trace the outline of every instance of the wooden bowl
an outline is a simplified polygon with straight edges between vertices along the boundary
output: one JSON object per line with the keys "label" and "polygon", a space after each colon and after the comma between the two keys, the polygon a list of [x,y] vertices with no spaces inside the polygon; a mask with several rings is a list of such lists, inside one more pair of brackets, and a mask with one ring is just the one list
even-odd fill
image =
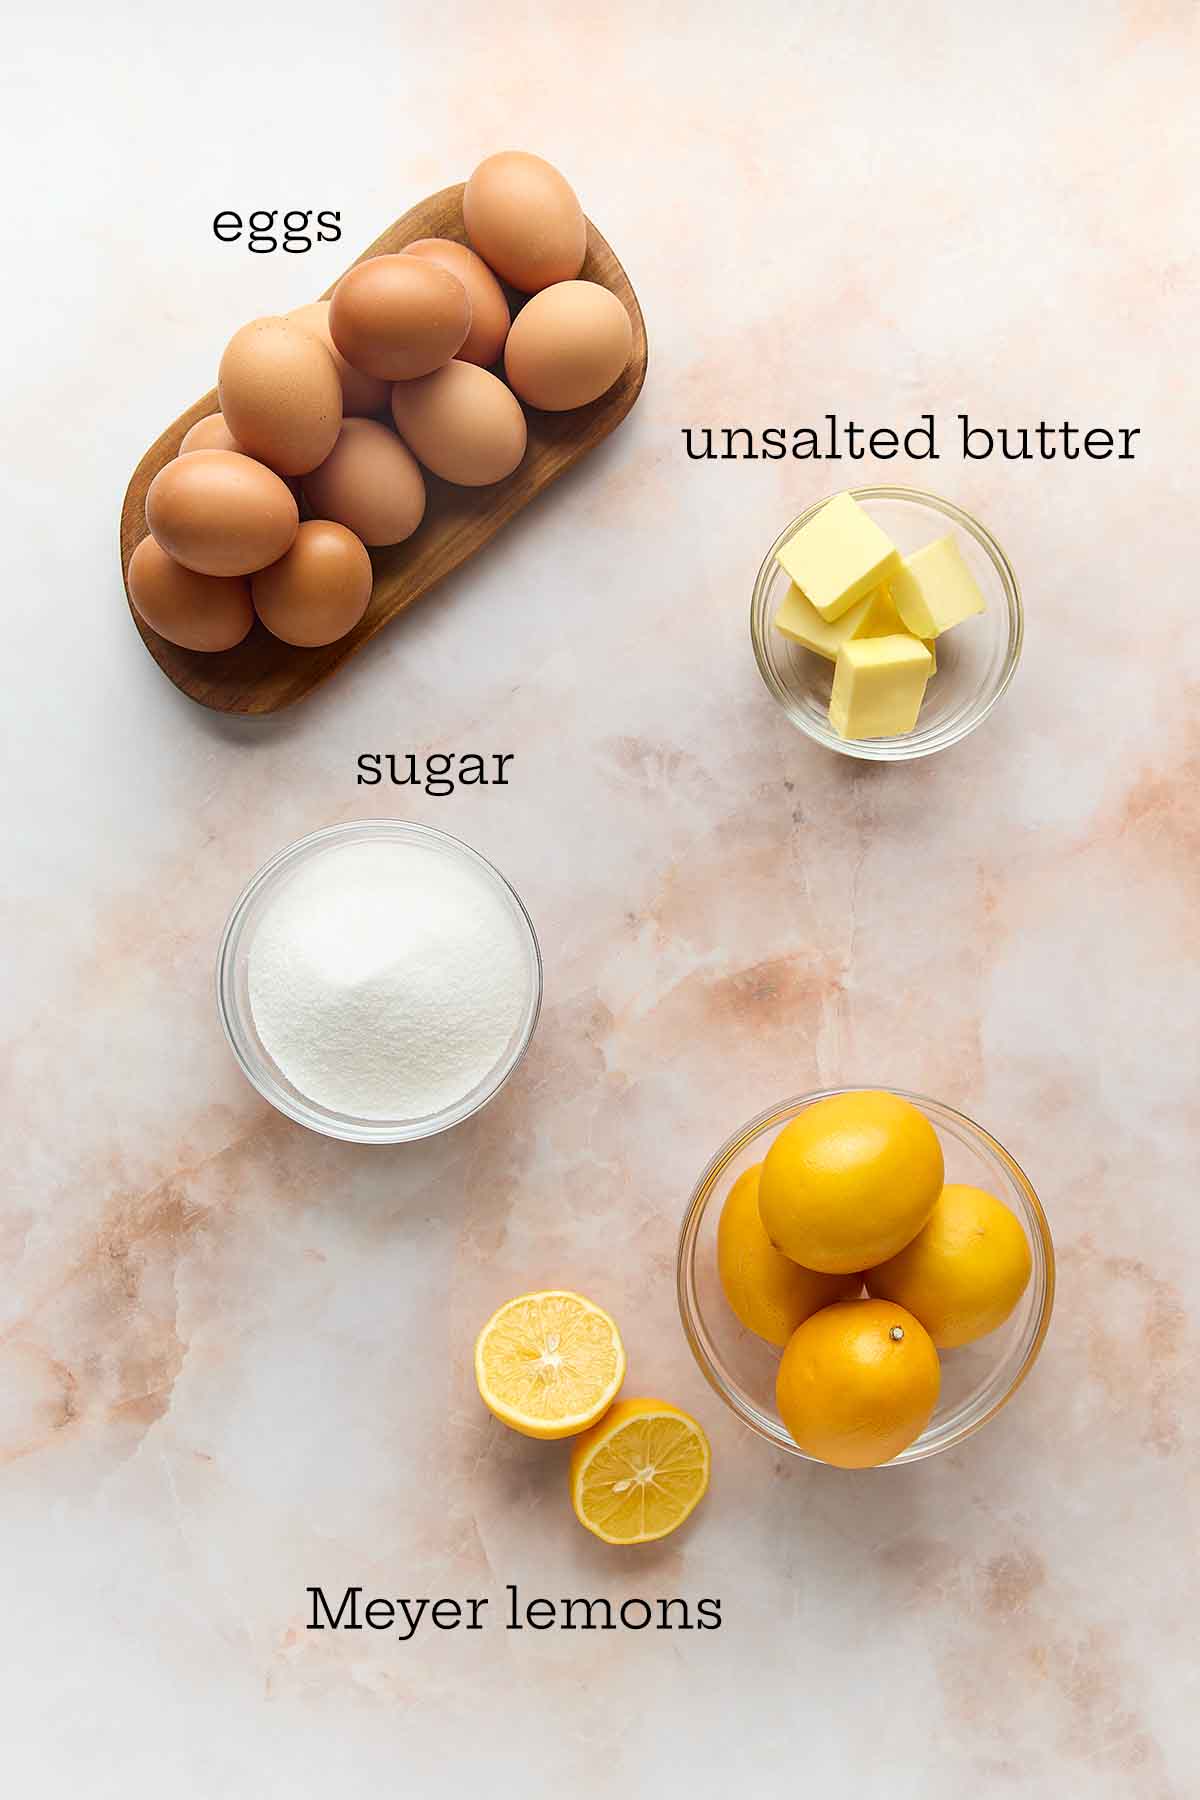
{"label": "wooden bowl", "polygon": [[[546,413],[527,408],[528,448],[522,464],[510,477],[485,489],[457,487],[426,473],[427,511],[419,529],[406,543],[370,551],[375,576],[372,597],[364,617],[348,635],[320,649],[292,647],[275,638],[257,621],[248,637],[233,650],[208,655],[169,644],[129,608],[146,647],[165,674],[185,695],[217,712],[263,716],[297,702],[330,676],[395,616],[480,549],[525,506],[611,432],[630,411],[643,385],[647,361],[646,335],[640,307],[625,272],[603,237],[589,221],[582,277],[611,289],[628,309],[633,327],[633,354],[615,386],[593,403],[565,413]],[[132,477],[123,503],[120,532],[122,567],[126,579],[131,554],[146,533],[145,495],[156,473],[177,454],[182,437],[195,422],[219,409],[215,388],[184,412],[144,454]],[[466,242],[462,218],[463,183],[426,198],[395,222],[357,260],[398,251],[421,237],[444,237]]]}

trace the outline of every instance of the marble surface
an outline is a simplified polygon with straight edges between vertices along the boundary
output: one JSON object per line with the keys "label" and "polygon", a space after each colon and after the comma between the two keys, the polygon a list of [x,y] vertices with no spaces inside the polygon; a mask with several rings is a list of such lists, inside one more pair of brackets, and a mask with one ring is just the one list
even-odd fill
{"label": "marble surface", "polygon": [[[753,6],[749,26],[717,4],[325,8],[113,5],[20,5],[6,48],[7,699],[0,722],[6,779],[0,1476],[6,1666],[0,1701],[5,1775],[23,1796],[296,1796],[329,1791],[554,1794],[886,1791],[890,1799],[1181,1800],[1197,1791],[1198,1342],[1196,867],[1200,836],[1191,328],[1194,322],[1195,9],[1183,0]],[[625,262],[647,315],[652,361],[643,400],[615,438],[315,697],[266,726],[227,724],[182,700],[148,659],[124,610],[115,546],[121,493],[144,445],[211,380],[220,344],[244,318],[304,301],[407,204],[515,142],[560,162]],[[731,1128],[773,1099],[825,1083],[886,1081],[940,1096],[1007,1143],[1042,1192],[1059,1247],[1059,1305],[1043,1357],[1015,1404],[959,1451],[907,1470],[849,1476],[774,1456],[733,1422],[694,1368],[675,1315],[674,1236],[693,1178]],[[326,1143],[272,1114],[238,1075],[215,1020],[211,967],[222,920],[245,878],[275,849],[313,827],[385,811],[445,826],[496,859],[528,901],[546,954],[546,1010],[528,1062],[493,1107],[442,1140],[389,1152]],[[957,750],[906,769],[861,767],[805,744],[766,697],[747,645],[748,587],[765,544],[804,503],[844,483],[844,465],[685,461],[681,426],[803,424],[829,411],[887,425],[922,414],[1141,428],[1136,461],[863,466],[936,487],[990,524],[1023,579],[1029,632],[1016,684],[991,720]],[[515,1439],[481,1413],[468,1364],[474,1330],[499,1299],[542,1282],[575,1284],[616,1310],[628,1338],[631,1391],[660,1391],[696,1411],[714,1440],[713,1492],[684,1534],[642,1554],[609,1552],[578,1530],[565,1499],[565,1450]],[[533,1595],[719,1596],[720,1632],[505,1632],[504,1586]],[[308,1584],[399,1596],[491,1596],[491,1629],[418,1635],[305,1633]],[[435,799],[354,786],[361,751],[514,751],[512,785]],[[256,259],[210,235],[219,208],[341,207],[345,244]]]}

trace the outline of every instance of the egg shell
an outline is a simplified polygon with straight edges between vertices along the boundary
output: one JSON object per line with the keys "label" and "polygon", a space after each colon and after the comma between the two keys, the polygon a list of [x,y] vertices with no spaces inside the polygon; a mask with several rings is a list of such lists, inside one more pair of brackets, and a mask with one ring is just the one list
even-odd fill
{"label": "egg shell", "polygon": [[352,418],[345,421],[337,443],[324,463],[304,479],[302,492],[313,516],[333,520],[348,528],[366,545],[381,546],[402,542],[415,532],[424,515],[426,500],[424,479],[413,455],[390,427],[372,419]]}
{"label": "egg shell", "polygon": [[246,637],[254,618],[249,583],[245,577],[222,577],[200,574],[173,560],[150,535],[134,549],[128,566],[127,579],[130,598],[144,622],[171,643],[193,651],[216,652],[232,649]]}
{"label": "egg shell", "polygon": [[301,475],[316,467],[330,453],[343,420],[341,385],[330,353],[311,330],[286,317],[266,317],[251,322],[233,335],[221,359],[217,390],[227,426],[242,449],[283,475]]}
{"label": "egg shell", "polygon": [[490,372],[471,363],[453,361],[418,381],[396,383],[392,391],[392,409],[397,428],[413,454],[431,471],[454,484],[472,487],[489,485],[511,474],[524,457],[527,440],[526,420],[518,402],[508,387]]}
{"label": "egg shell", "polygon": [[417,256],[442,266],[463,283],[471,302],[471,325],[466,339],[456,354],[458,359],[487,367],[499,361],[511,321],[509,305],[499,282],[483,260],[467,246],[450,239],[429,238],[417,241],[405,247],[403,254]]}
{"label": "egg shell", "polygon": [[534,154],[513,151],[498,153],[482,161],[466,184],[463,201],[464,222],[471,245],[495,272],[521,292],[532,293],[579,275],[586,253],[586,224],[580,204],[571,186],[554,166]]}
{"label": "egg shell", "polygon": [[588,281],[566,281],[541,291],[528,302],[515,319],[506,344],[505,369],[512,388],[527,404],[545,411],[562,411],[587,404],[608,390],[626,367],[632,351],[632,325],[626,308],[610,290]]}
{"label": "egg shell", "polygon": [[309,520],[301,524],[290,550],[274,564],[255,575],[251,585],[254,608],[266,628],[284,642],[300,647],[317,647],[335,642],[358,624],[370,601],[373,577],[370,556],[360,540],[341,524],[328,520]]}
{"label": "egg shell", "polygon": [[369,375],[349,364],[334,345],[328,324],[330,301],[318,300],[291,311],[287,316],[311,332],[324,344],[334,363],[341,387],[343,416],[372,416],[386,412],[389,401],[390,386],[388,382]]}
{"label": "egg shell", "polygon": [[413,379],[433,371],[454,357],[469,335],[472,303],[461,280],[439,264],[397,253],[371,258],[354,266],[338,283],[330,303],[329,326],[336,349],[356,368],[384,380]]}
{"label": "egg shell", "polygon": [[196,422],[185,435],[180,444],[178,454],[182,455],[202,449],[220,449],[245,453],[243,447],[234,438],[225,422],[223,414],[219,411]]}
{"label": "egg shell", "polygon": [[146,521],[159,546],[178,562],[204,575],[233,576],[250,574],[281,557],[296,537],[299,519],[295,497],[281,478],[260,462],[244,454],[220,450],[198,450],[164,465],[150,485],[146,499]]}
{"label": "egg shell", "polygon": [[[226,449],[245,455],[250,455],[233,437],[224,421],[223,413],[217,412],[199,421],[189,429],[180,443],[178,455],[188,454],[201,449]],[[298,504],[300,496],[299,478],[292,476],[280,476]],[[385,395],[390,399],[390,384],[380,384]]]}

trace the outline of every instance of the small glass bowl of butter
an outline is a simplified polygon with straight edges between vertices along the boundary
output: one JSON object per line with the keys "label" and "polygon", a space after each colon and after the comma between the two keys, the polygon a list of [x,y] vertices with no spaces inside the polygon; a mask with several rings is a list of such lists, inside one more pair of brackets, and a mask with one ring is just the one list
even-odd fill
{"label": "small glass bowl of butter", "polygon": [[874,485],[849,490],[849,495],[905,558],[948,536],[983,598],[984,608],[933,640],[934,671],[929,677],[915,727],[894,736],[843,736],[834,728],[829,713],[836,663],[786,634],[774,622],[792,586],[777,554],[836,497],[827,495],[786,526],[763,559],[751,601],[751,638],[761,677],[792,723],[816,741],[840,753],[865,760],[892,762],[923,758],[962,740],[982,722],[1008,687],[1020,657],[1024,620],[1017,580],[1003,550],[983,525],[949,501],[916,489]]}

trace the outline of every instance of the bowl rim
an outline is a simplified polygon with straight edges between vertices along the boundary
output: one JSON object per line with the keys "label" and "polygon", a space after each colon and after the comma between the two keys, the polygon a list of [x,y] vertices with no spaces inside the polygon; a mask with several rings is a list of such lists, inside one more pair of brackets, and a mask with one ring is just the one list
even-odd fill
{"label": "bowl rim", "polygon": [[[750,601],[750,636],[757,666],[764,684],[792,724],[812,741],[839,754],[866,761],[892,763],[918,760],[960,743],[986,719],[1012,682],[1023,649],[1024,617],[1020,585],[1007,555],[989,529],[977,518],[953,502],[924,489],[901,485],[884,484],[836,489],[810,504],[779,533],[759,566]],[[777,553],[789,539],[835,497],[846,492],[857,501],[887,500],[923,506],[938,512],[972,537],[992,563],[1007,603],[1009,635],[1005,660],[995,687],[986,700],[952,728],[921,738],[919,730],[893,738],[845,740],[831,730],[822,729],[796,709],[791,696],[778,678],[767,653],[767,638],[774,625],[767,615],[766,596],[775,572]]]}
{"label": "bowl rim", "polygon": [[[341,822],[312,831],[277,850],[246,883],[231,907],[220,937],[214,970],[217,1011],[226,1040],[245,1078],[277,1111],[318,1134],[342,1141],[369,1145],[416,1142],[442,1133],[472,1117],[492,1100],[524,1060],[539,1022],[544,992],[544,966],[538,937],[531,917],[519,893],[496,866],[472,845],[439,827],[383,816]],[[523,926],[532,960],[532,998],[520,1039],[508,1060],[499,1063],[499,1076],[472,1099],[413,1121],[355,1120],[306,1099],[296,1099],[249,1055],[243,1036],[239,1007],[234,1003],[236,957],[252,904],[287,865],[305,859],[333,841],[373,837],[431,842],[445,852],[461,856],[483,871],[515,904],[519,930]]]}
{"label": "bowl rim", "polygon": [[1019,1188],[1037,1232],[1045,1268],[1044,1287],[1036,1328],[1009,1386],[976,1418],[969,1420],[944,1441],[923,1446],[924,1433],[896,1457],[875,1467],[885,1469],[907,1466],[960,1445],[996,1416],[1018,1391],[1037,1360],[1049,1329],[1055,1299],[1056,1267],[1053,1240],[1045,1211],[1031,1182],[1014,1158],[992,1134],[961,1110],[930,1097],[884,1083],[854,1083],[813,1090],[773,1104],[739,1127],[710,1158],[690,1195],[679,1230],[676,1249],[676,1297],[684,1333],[697,1364],[710,1386],[749,1429],[776,1449],[824,1467],[831,1466],[801,1449],[731,1385],[710,1345],[694,1290],[695,1250],[703,1215],[716,1194],[718,1178],[745,1146],[765,1129],[786,1123],[813,1104],[848,1092],[885,1091],[935,1115],[944,1115],[967,1129],[998,1161]]}

